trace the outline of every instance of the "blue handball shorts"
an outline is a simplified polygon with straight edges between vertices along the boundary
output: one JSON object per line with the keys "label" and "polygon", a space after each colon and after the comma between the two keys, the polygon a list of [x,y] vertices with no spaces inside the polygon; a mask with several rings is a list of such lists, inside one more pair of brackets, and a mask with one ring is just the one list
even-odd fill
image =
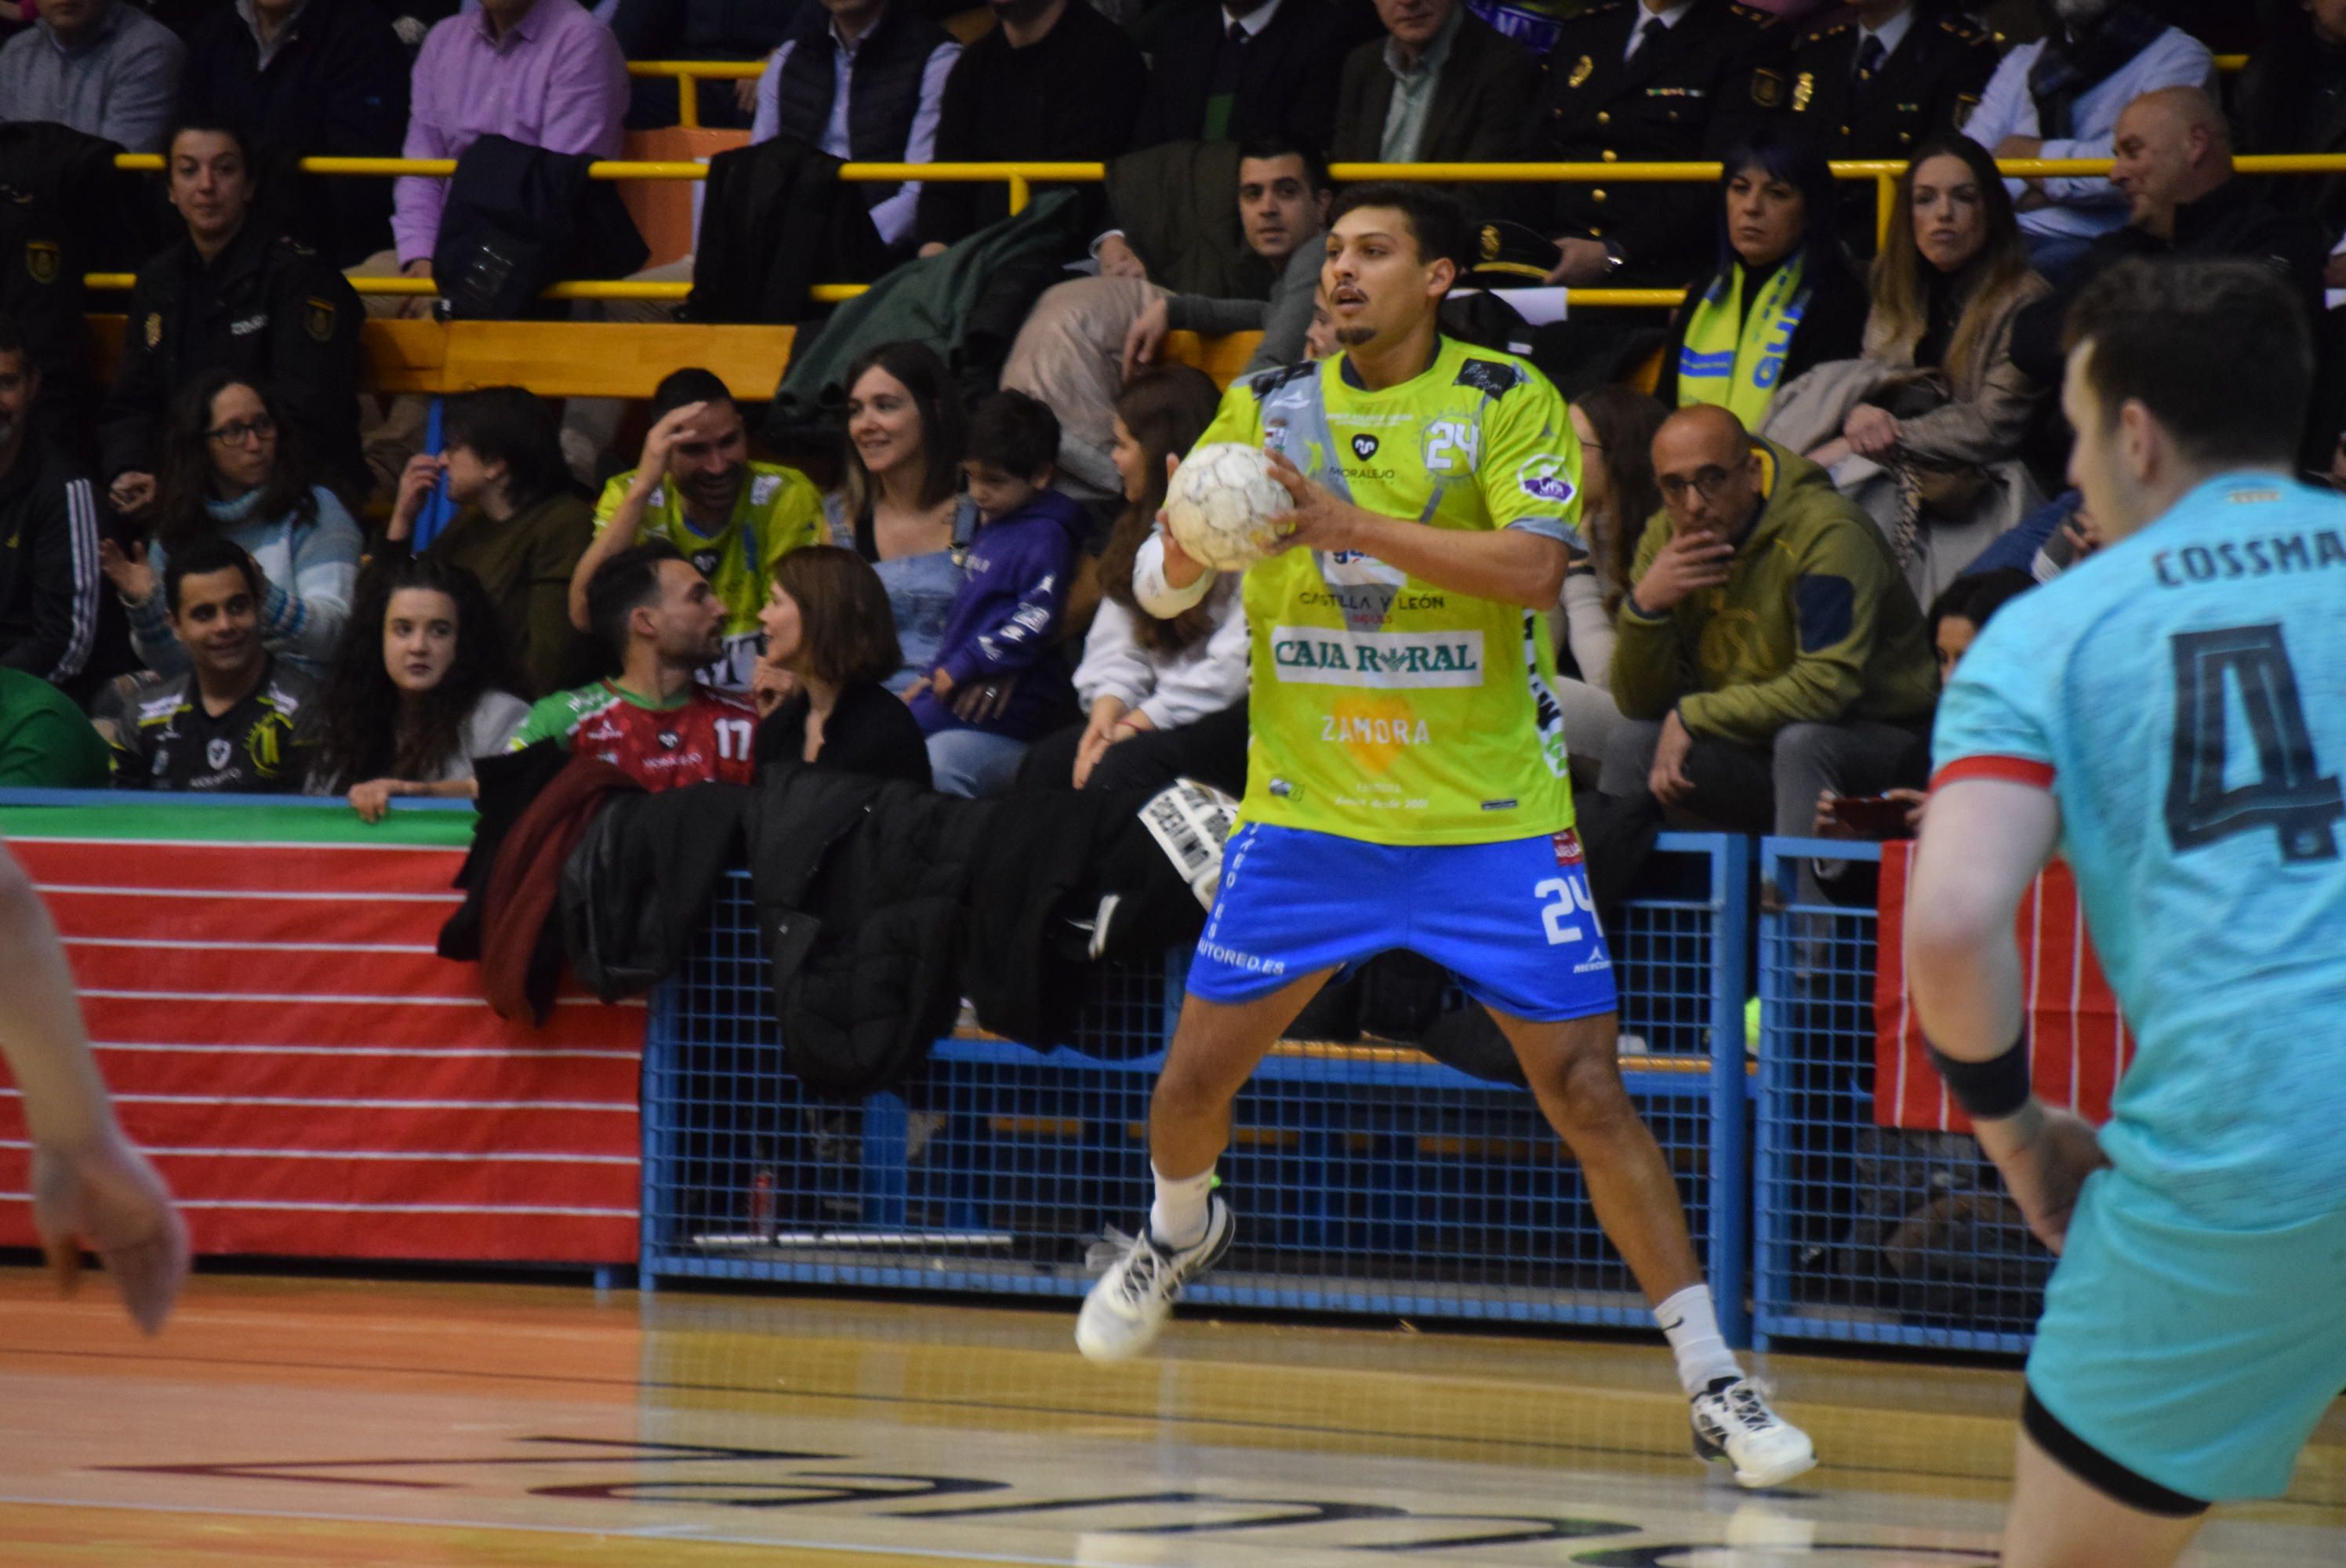
{"label": "blue handball shorts", "polygon": [[1237,1004],[1256,1001],[1311,972],[1359,962],[1387,950],[1406,949],[1450,969],[1471,995],[1500,1013],[1534,1022],[1557,1022],[1609,1013],[1617,1006],[1612,964],[1596,917],[1576,832],[1464,846],[1390,846],[1291,828],[1247,823],[1227,844],[1219,888],[1188,978],[1188,991],[1210,1002]]}

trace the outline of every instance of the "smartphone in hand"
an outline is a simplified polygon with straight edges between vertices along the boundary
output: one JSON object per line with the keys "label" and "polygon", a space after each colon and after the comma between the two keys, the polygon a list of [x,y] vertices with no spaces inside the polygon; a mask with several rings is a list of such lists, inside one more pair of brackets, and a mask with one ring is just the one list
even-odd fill
{"label": "smartphone in hand", "polygon": [[1877,840],[1903,838],[1909,835],[1908,816],[1911,808],[1908,803],[1884,796],[1833,797],[1827,804],[1827,812],[1834,822],[1860,839]]}

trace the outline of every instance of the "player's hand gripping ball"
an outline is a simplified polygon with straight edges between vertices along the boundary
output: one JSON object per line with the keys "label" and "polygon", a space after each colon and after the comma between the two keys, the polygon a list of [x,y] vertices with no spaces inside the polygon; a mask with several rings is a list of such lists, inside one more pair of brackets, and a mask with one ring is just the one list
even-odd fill
{"label": "player's hand gripping ball", "polygon": [[1294,511],[1293,498],[1272,474],[1265,453],[1253,446],[1236,443],[1219,443],[1199,447],[1180,463],[1170,482],[1164,508],[1168,527],[1184,553],[1203,565],[1218,571],[1239,570],[1269,555],[1278,542],[1273,521]]}

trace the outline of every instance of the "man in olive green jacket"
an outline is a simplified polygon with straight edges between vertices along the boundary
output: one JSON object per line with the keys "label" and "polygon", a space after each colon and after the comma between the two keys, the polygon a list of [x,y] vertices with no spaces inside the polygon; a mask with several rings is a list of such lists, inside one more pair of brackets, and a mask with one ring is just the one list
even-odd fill
{"label": "man in olive green jacket", "polygon": [[1820,794],[1874,795],[1922,769],[1937,683],[1923,616],[1877,528],[1807,459],[1749,434],[1731,412],[1699,405],[1677,412],[1657,433],[1652,453],[1666,507],[1647,527],[1634,563],[1634,588],[1620,609],[1610,683],[1626,722],[1608,739],[1599,791],[1625,801],[1645,798],[1735,831],[1807,836]]}

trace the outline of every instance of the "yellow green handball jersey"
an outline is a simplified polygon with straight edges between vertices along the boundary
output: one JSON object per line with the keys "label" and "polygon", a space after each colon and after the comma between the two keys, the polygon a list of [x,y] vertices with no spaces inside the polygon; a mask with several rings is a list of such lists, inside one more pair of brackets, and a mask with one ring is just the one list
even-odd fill
{"label": "yellow green handball jersey", "polygon": [[[1434,587],[1366,555],[1294,549],[1247,568],[1242,596],[1251,632],[1250,749],[1244,820],[1395,845],[1473,844],[1559,832],[1574,822],[1550,638],[1544,616],[1521,606]],[[1278,449],[1320,483],[1366,510],[1432,527],[1473,532],[1515,528],[1577,543],[1579,448],[1559,393],[1525,361],[1443,339],[1430,368],[1402,384],[1372,392],[1349,379],[1343,358],[1273,372],[1232,386],[1201,443],[1239,442]]]}

